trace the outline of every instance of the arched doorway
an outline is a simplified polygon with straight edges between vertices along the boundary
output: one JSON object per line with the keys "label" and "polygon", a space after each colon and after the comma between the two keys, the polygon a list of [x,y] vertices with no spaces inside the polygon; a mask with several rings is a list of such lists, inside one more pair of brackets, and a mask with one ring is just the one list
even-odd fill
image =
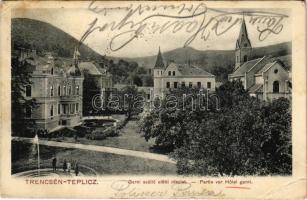
{"label": "arched doorway", "polygon": [[274,81],[273,84],[273,93],[279,93],[279,82],[278,81]]}

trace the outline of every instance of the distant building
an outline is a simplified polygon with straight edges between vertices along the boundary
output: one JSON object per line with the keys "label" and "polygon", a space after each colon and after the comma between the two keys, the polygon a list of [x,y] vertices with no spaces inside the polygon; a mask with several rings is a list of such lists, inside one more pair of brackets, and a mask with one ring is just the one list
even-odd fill
{"label": "distant building", "polygon": [[33,83],[25,87],[24,95],[26,99],[35,98],[37,105],[33,110],[26,110],[27,119],[28,118],[34,119],[39,129],[43,129],[48,131],[52,131],[65,126],[75,126],[81,123],[82,117],[82,99],[83,77],[78,67],[78,52],[75,50],[74,60],[74,64],[70,66],[67,71],[61,67],[56,67],[54,63],[54,59],[51,53],[48,53],[44,56],[38,56],[35,51],[32,51],[23,49],[19,49],[13,53],[17,56],[20,61],[26,62],[31,73],[30,81]]}
{"label": "distant building", "polygon": [[158,53],[156,62],[153,70],[154,72],[154,96],[158,96],[162,97],[171,89],[176,88],[180,88],[184,87],[191,88],[195,87],[198,88],[203,88],[207,89],[211,91],[215,91],[215,76],[212,74],[198,67],[188,64],[178,64],[172,61],[165,67],[161,53],[160,48]]}
{"label": "distant building", "polygon": [[[80,62],[79,67],[82,73],[84,74],[85,82],[90,80],[94,82],[94,84],[98,90],[102,93],[102,92],[111,91],[113,87],[112,79],[112,75],[106,69],[96,65],[95,63],[91,62]],[[88,78],[89,80],[86,79]]]}
{"label": "distant building", "polygon": [[275,99],[280,97],[291,98],[291,81],[290,72],[291,64],[287,66],[287,64],[291,63],[291,56],[283,56],[274,58],[269,56],[265,56],[261,58],[251,59],[252,49],[251,43],[248,37],[248,34],[244,18],[243,19],[239,36],[236,42],[235,59],[235,69],[233,73],[228,76],[229,81],[240,80],[246,90],[248,90],[249,94],[263,100],[270,100]]}

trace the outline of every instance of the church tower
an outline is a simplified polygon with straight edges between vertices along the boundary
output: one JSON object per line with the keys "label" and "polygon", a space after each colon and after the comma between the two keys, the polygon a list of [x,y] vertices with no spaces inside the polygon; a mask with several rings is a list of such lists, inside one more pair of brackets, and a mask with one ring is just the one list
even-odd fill
{"label": "church tower", "polygon": [[154,68],[154,77],[160,77],[162,74],[165,68],[165,67],[161,53],[160,48],[159,46],[159,49],[156,61]]}
{"label": "church tower", "polygon": [[250,59],[251,55],[252,47],[249,39],[245,22],[244,15],[243,18],[240,31],[239,36],[236,42],[235,59],[235,69],[236,69],[242,65],[242,64]]}
{"label": "church tower", "polygon": [[155,65],[153,70],[154,72],[153,78],[154,80],[154,96],[159,95],[157,96],[161,96],[162,94],[162,78],[161,78],[163,73],[165,69],[165,67],[161,53],[160,48],[159,46],[159,49]]}

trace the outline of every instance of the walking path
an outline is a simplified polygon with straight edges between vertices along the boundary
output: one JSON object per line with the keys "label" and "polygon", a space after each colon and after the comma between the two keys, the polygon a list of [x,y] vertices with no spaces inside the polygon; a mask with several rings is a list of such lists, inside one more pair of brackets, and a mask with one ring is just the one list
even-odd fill
{"label": "walking path", "polygon": [[[139,151],[135,151],[131,150],[117,148],[111,147],[92,145],[78,144],[74,143],[62,142],[50,141],[44,140],[40,140],[39,143],[41,145],[52,146],[56,147],[71,148],[86,150],[93,151],[108,153],[121,155],[137,157],[147,159],[156,160],[158,161],[171,163],[175,164],[176,162],[168,157],[168,156],[158,154]],[[14,137],[13,136],[12,140],[17,141],[21,141],[29,143],[34,143],[33,138]]]}
{"label": "walking path", "polygon": [[[46,168],[44,169],[40,169],[40,171],[39,173],[37,169],[33,170],[26,171],[14,174],[12,174],[16,177],[29,177],[33,178],[38,177],[54,177],[67,176],[74,177],[76,176],[74,170],[72,170],[69,172],[65,172],[62,170],[57,170],[55,173],[52,168]],[[79,172],[78,176],[84,176],[83,173]]]}

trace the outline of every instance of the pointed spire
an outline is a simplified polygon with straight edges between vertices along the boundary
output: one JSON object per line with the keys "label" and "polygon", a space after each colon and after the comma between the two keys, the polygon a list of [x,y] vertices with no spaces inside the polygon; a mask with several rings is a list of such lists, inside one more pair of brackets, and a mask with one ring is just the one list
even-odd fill
{"label": "pointed spire", "polygon": [[77,47],[75,47],[73,58],[74,62],[74,66],[73,64],[71,71],[70,69],[70,74],[74,76],[80,76],[81,74],[81,72],[78,66],[79,65],[79,61],[80,53]]}
{"label": "pointed spire", "polygon": [[245,14],[243,11],[243,17],[240,31],[238,39],[237,38],[236,48],[249,47],[251,47],[251,45],[250,41],[248,37],[248,34],[245,21]]}
{"label": "pointed spire", "polygon": [[160,49],[160,45],[159,48],[159,49],[156,61],[154,68],[157,69],[164,69],[165,67],[162,56]]}

